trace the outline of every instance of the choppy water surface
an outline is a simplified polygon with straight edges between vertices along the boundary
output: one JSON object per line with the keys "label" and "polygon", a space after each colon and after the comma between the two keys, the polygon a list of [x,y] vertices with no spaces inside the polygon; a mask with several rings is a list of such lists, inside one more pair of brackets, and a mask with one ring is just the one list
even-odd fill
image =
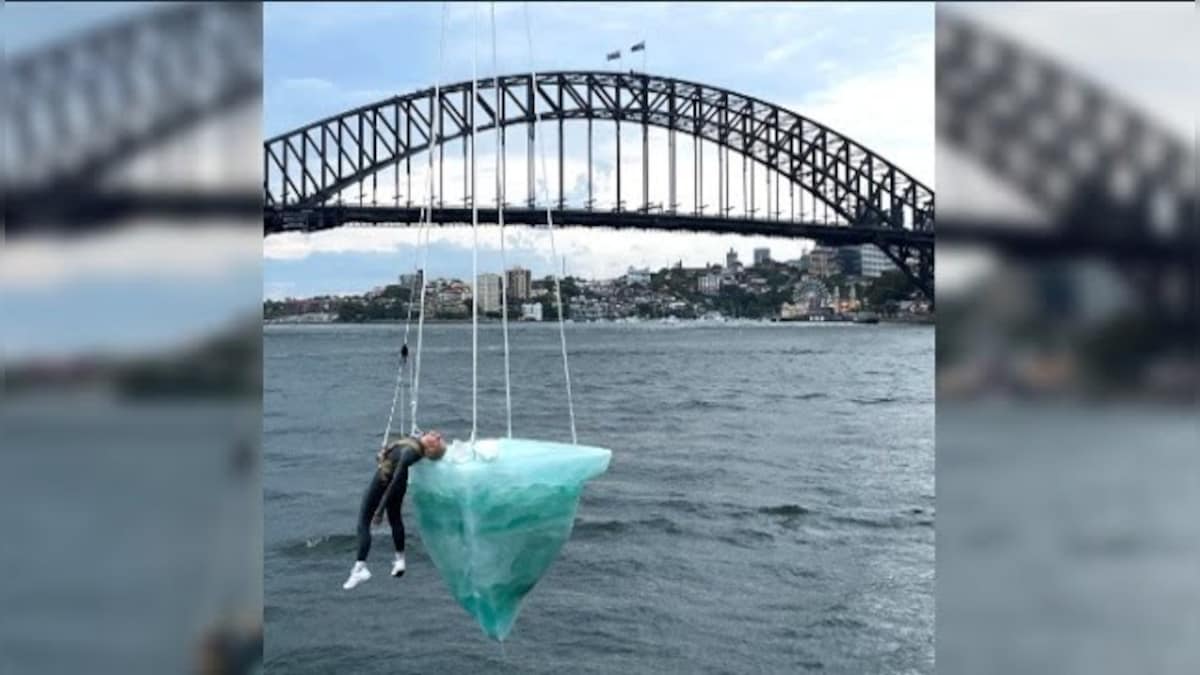
{"label": "choppy water surface", "polygon": [[[412,513],[407,517],[409,572],[401,581],[386,576],[390,545],[386,530],[376,530],[371,581],[348,593],[340,587],[353,560],[355,515],[386,420],[403,325],[272,327],[265,328],[264,474],[266,667],[277,672],[598,672],[933,672],[934,562],[933,330],[927,327],[843,325],[657,326],[571,325],[568,330],[580,442],[613,449],[612,467],[584,491],[573,537],[527,600],[513,633],[503,647],[486,639],[449,594],[424,552]],[[511,332],[515,435],[569,440],[557,328],[551,324],[519,324]],[[426,326],[420,423],[462,438],[470,432],[470,326]],[[504,432],[504,394],[500,330],[480,328],[480,434]]]}

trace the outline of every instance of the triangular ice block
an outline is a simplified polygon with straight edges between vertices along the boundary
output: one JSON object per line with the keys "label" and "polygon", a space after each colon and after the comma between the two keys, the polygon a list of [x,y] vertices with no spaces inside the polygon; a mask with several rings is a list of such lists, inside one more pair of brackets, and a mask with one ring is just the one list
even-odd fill
{"label": "triangular ice block", "polygon": [[511,630],[524,596],[534,587],[570,535],[580,494],[586,481],[606,471],[612,452],[601,448],[522,439],[478,439],[473,452],[469,443],[453,443],[441,461],[422,461],[411,467],[409,492],[416,507],[422,542],[454,597],[475,618],[488,636],[502,641]]}

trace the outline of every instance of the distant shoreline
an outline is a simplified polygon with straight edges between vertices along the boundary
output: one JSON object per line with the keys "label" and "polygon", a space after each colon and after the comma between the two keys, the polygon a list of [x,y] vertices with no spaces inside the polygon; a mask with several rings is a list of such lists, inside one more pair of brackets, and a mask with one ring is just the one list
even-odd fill
{"label": "distant shoreline", "polygon": [[[407,322],[402,319],[376,319],[360,321],[341,321],[337,320],[327,321],[301,320],[273,319],[263,321],[263,325],[351,325],[374,324],[398,324],[402,325]],[[423,322],[427,325],[434,324],[464,324],[468,325],[472,323],[471,319],[427,319]],[[477,322],[482,323],[492,323],[499,324],[503,322],[499,319],[481,318]],[[509,323],[551,323],[554,321],[525,321],[510,319]],[[415,325],[419,322],[416,318],[410,322]]]}
{"label": "distant shoreline", "polygon": [[[615,320],[579,321],[567,319],[568,323],[579,325],[648,325],[665,324],[669,325],[738,326],[749,324],[771,325],[776,324],[811,325],[872,325],[846,321],[787,321],[764,319],[729,319],[722,321],[691,319],[679,319],[672,321],[664,319],[649,318],[632,321]],[[322,321],[274,319],[262,321],[264,326],[273,325],[336,326],[357,325],[403,325],[405,320],[382,319],[359,321]],[[936,325],[936,316],[925,318],[890,318],[880,317],[878,324]],[[472,325],[471,319],[425,319],[425,325]],[[510,320],[509,324],[556,324],[555,319],[539,321]],[[486,319],[480,318],[478,322],[482,324],[501,324],[502,320],[490,318]]]}

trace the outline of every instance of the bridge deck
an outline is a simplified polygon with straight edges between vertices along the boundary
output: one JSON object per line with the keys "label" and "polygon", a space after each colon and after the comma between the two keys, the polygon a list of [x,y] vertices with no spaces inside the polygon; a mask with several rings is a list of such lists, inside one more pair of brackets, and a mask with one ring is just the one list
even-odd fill
{"label": "bridge deck", "polygon": [[[556,226],[677,231],[806,238],[833,246],[873,243],[902,243],[919,247],[933,247],[934,233],[883,227],[856,227],[784,220],[758,219],[713,215],[700,215],[650,211],[627,211],[617,212],[582,209],[554,209],[550,210]],[[423,210],[420,206],[343,206],[322,207],[300,211],[264,211],[264,235],[293,231],[312,232],[354,224],[410,226],[420,224]],[[503,212],[506,225],[545,225],[546,208],[506,207]],[[430,222],[439,225],[471,224],[471,209],[464,207],[433,208]],[[498,224],[498,210],[493,207],[478,209],[479,223]]]}

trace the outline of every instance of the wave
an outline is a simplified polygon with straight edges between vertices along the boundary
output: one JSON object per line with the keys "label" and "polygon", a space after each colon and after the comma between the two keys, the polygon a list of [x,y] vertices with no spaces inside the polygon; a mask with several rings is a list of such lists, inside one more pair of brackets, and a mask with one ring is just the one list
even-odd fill
{"label": "wave", "polygon": [[[835,523],[873,529],[905,529],[911,527],[934,527],[935,523],[934,518],[914,518],[903,515],[894,515],[889,517],[877,518],[854,516],[831,516],[830,521]],[[910,513],[909,515],[918,515]]]}
{"label": "wave", "polygon": [[674,511],[679,511],[691,515],[705,515],[710,509],[710,504],[704,502],[700,502],[684,498],[669,498],[656,501],[652,503],[654,506],[661,507]]}
{"label": "wave", "polygon": [[693,398],[689,398],[678,403],[675,407],[679,410],[693,411],[694,410],[719,410],[735,412],[747,410],[746,406],[729,398],[722,400],[717,400]]}
{"label": "wave", "polygon": [[826,484],[817,484],[817,485],[805,487],[805,489],[810,490],[823,495],[836,497],[844,495],[844,491],[836,487]]}
{"label": "wave", "polygon": [[775,538],[772,534],[758,530],[746,528],[732,534],[719,535],[716,538],[720,541],[745,548],[756,548],[760,546],[774,542]]}
{"label": "wave", "polygon": [[357,536],[352,534],[338,534],[336,535],[320,535],[299,540],[294,540],[276,547],[276,551],[283,555],[291,557],[302,557],[332,552],[345,553],[354,551],[357,545]]}
{"label": "wave", "polygon": [[263,502],[289,502],[297,500],[299,496],[297,493],[285,492],[273,489],[265,488],[263,491]]}
{"label": "wave", "polygon": [[577,520],[575,524],[575,532],[582,536],[604,538],[614,535],[654,532],[676,535],[686,534],[684,530],[671,520],[663,517],[634,520]]}
{"label": "wave", "polygon": [[861,405],[873,405],[897,402],[901,400],[899,398],[888,396],[882,396],[884,397],[852,398],[848,399],[854,403]]}
{"label": "wave", "polygon": [[861,630],[867,628],[868,624],[862,620],[851,617],[840,615],[827,616],[809,624],[812,627],[816,627],[829,628],[841,630]]}
{"label": "wave", "polygon": [[821,355],[829,353],[829,350],[822,349],[802,348],[788,348],[773,352],[784,355]]}
{"label": "wave", "polygon": [[796,504],[784,504],[782,505],[761,507],[755,510],[759,513],[770,515],[790,517],[797,517],[812,514],[812,510],[806,507]]}
{"label": "wave", "polygon": [[813,569],[805,568],[798,568],[786,566],[779,566],[775,568],[777,576],[782,580],[790,582],[797,579],[806,580],[811,580],[819,578],[819,572]]}

